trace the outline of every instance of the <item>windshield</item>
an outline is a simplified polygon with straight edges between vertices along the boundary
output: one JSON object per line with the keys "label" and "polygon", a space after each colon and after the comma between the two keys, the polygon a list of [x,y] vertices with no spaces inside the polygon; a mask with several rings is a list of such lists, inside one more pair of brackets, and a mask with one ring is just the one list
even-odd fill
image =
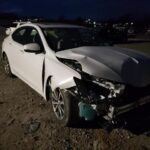
{"label": "windshield", "polygon": [[[47,42],[51,49],[57,52],[58,51],[69,49],[75,48],[83,46],[98,46],[105,45],[103,41],[97,36],[96,32],[90,29],[86,28],[44,28],[43,31],[45,35]],[[108,45],[107,43],[106,45]]]}

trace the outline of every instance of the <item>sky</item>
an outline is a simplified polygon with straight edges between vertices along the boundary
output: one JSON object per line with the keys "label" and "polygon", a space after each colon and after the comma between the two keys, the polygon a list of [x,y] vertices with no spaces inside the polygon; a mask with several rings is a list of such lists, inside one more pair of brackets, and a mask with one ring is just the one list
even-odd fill
{"label": "sky", "polygon": [[132,14],[137,17],[142,17],[146,15],[150,15],[150,0],[0,0],[0,12],[12,13],[16,13],[20,15],[29,16],[39,16],[47,18],[57,18],[61,16],[63,16],[66,18],[75,18],[79,17],[97,19],[108,19],[115,18],[128,14]]}

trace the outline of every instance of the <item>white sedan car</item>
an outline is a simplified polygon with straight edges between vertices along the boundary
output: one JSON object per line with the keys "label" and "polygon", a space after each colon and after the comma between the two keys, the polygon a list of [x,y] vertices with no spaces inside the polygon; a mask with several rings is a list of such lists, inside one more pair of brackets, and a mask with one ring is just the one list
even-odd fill
{"label": "white sedan car", "polygon": [[106,120],[113,122],[117,121],[117,117],[134,109],[150,102],[150,99],[138,100],[142,97],[149,95],[150,83],[150,59],[148,56],[132,50],[113,47],[101,42],[100,38],[90,29],[84,27],[72,25],[58,24],[26,23],[19,26],[7,37],[5,39],[2,46],[2,56],[4,71],[9,76],[15,75],[26,83],[41,95],[46,101],[50,100],[51,102],[54,114],[59,122],[63,125],[68,126],[77,123],[81,118],[85,120],[93,120],[97,117],[102,117]]}

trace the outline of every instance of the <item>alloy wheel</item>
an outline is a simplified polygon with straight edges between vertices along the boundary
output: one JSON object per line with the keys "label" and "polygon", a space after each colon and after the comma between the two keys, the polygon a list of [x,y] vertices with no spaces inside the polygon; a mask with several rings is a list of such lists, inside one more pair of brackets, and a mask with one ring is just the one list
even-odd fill
{"label": "alloy wheel", "polygon": [[53,110],[56,116],[59,120],[62,120],[64,117],[65,112],[64,105],[64,100],[62,94],[60,90],[56,90],[58,91],[53,92],[52,97],[52,102]]}

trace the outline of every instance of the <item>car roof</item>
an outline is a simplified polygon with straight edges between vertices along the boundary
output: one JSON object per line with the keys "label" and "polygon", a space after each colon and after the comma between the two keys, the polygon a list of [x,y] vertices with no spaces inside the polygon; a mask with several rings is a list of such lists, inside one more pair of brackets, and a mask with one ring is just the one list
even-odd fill
{"label": "car roof", "polygon": [[85,27],[77,25],[64,24],[60,23],[35,23],[33,24],[37,25],[42,28],[54,28],[52,27],[59,28],[85,28]]}

